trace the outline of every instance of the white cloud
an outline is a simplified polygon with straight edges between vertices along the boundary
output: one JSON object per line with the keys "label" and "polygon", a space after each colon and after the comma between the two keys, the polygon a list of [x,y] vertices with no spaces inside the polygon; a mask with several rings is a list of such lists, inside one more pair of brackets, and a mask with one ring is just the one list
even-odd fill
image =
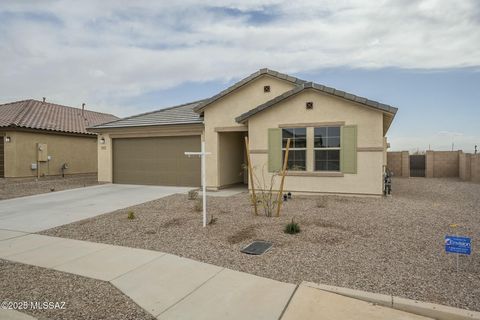
{"label": "white cloud", "polygon": [[84,101],[103,110],[123,114],[116,106],[126,99],[153,90],[167,89],[187,81],[229,80],[234,77],[244,76],[262,67],[268,67],[287,72],[302,72],[337,66],[365,68],[395,67],[425,69],[476,66],[480,66],[480,10],[476,0],[452,1],[431,0],[377,1],[297,1],[275,0],[220,1],[216,0],[194,1],[94,1],[14,1],[3,1],[0,10],[0,100],[5,101],[21,98],[46,96],[60,102],[80,105]]}

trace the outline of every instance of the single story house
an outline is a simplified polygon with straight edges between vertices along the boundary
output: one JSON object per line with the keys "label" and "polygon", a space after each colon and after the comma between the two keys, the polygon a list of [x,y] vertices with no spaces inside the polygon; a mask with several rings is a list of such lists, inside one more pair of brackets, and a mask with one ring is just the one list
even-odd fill
{"label": "single story house", "polygon": [[[198,158],[185,156],[185,151],[199,151],[202,139],[206,144],[206,151],[211,153],[206,159],[208,189],[218,189],[241,183],[249,183],[246,172],[245,139],[248,135],[252,163],[255,175],[259,180],[267,180],[281,169],[287,138],[291,139],[288,163],[288,175],[285,180],[285,189],[297,193],[321,193],[378,195],[382,194],[387,145],[385,136],[397,112],[394,107],[321,85],[306,81],[267,69],[261,69],[209,99],[194,102],[133,116],[92,127],[92,131],[98,133],[98,180],[116,183],[191,186],[200,186],[200,162]],[[274,189],[278,187],[278,178]]]}
{"label": "single story house", "polygon": [[97,173],[97,143],[96,134],[86,131],[87,127],[118,119],[118,118],[110,114],[96,112],[30,99],[0,105],[0,178],[38,177],[51,175]]}

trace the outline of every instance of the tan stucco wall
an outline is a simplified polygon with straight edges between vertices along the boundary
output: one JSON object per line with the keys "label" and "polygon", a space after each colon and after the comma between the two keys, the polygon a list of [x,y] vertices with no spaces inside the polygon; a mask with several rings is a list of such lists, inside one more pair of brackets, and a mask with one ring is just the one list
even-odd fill
{"label": "tan stucco wall", "polygon": [[[97,146],[98,150],[98,180],[101,182],[112,182],[113,178],[112,147],[112,139],[117,138],[153,137],[170,136],[178,136],[203,135],[203,124],[195,124],[193,125],[156,126],[124,128],[117,128],[98,130],[98,142]],[[105,143],[100,143],[102,137],[105,141]],[[200,145],[198,150],[190,150],[193,151],[200,151]]]}
{"label": "tan stucco wall", "polygon": [[68,163],[68,168],[64,173],[69,174],[92,173],[97,172],[97,154],[96,137],[87,137],[67,135],[62,135],[51,133],[45,133],[14,131],[9,131],[4,134],[10,137],[11,141],[5,144],[5,177],[28,177],[37,176],[37,170],[31,170],[31,164],[37,163],[37,143],[47,144],[47,154],[51,156],[51,160],[46,162],[39,162],[39,175],[61,175],[61,167],[64,162]]}
{"label": "tan stucco wall", "polygon": [[[294,86],[292,83],[265,75],[256,79],[206,107],[204,114],[206,150],[212,153],[207,158],[207,186],[211,188],[217,188],[222,186],[220,179],[219,150],[218,133],[215,129],[231,127],[245,128],[245,126],[238,124],[235,120],[236,117],[273,98],[287,91],[291,90]],[[269,93],[264,93],[263,87],[270,84],[271,90]]]}
{"label": "tan stucco wall", "polygon": [[[256,175],[261,178],[262,168],[267,162],[268,156],[266,151],[268,147],[268,128],[282,127],[286,125],[293,127],[305,124],[318,125],[336,123],[343,123],[347,125],[357,125],[357,141],[358,145],[357,164],[357,174],[345,174],[341,176],[330,177],[320,176],[287,176],[285,183],[285,188],[292,191],[303,192],[338,193],[371,194],[378,195],[382,194],[382,179],[384,159],[383,113],[313,90],[307,90],[251,117],[248,123],[249,129],[250,148],[254,151],[252,155],[252,161]],[[307,153],[307,171],[313,171],[313,150],[309,149]],[[312,145],[313,129],[307,129],[307,144]],[[314,105],[313,110],[308,110],[304,107],[307,101],[312,101]]]}
{"label": "tan stucco wall", "polygon": [[383,163],[384,167],[388,167],[387,166],[388,157],[387,159],[388,146],[388,142],[386,137],[384,137],[384,141],[383,146],[384,147],[383,154]]}

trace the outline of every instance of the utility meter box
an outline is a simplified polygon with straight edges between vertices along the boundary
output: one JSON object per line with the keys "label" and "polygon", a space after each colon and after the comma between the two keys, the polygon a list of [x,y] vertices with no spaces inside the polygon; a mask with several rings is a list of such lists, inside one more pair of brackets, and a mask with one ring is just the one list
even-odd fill
{"label": "utility meter box", "polygon": [[42,162],[48,161],[48,155],[47,148],[47,144],[38,143],[37,146],[37,161]]}

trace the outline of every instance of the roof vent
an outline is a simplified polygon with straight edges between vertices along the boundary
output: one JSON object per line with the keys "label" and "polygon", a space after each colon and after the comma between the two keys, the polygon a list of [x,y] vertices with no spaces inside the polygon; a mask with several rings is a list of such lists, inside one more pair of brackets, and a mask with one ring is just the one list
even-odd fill
{"label": "roof vent", "polygon": [[271,86],[267,85],[265,86],[264,87],[264,92],[266,93],[270,92],[270,87]]}
{"label": "roof vent", "polygon": [[47,102],[46,101],[46,97],[43,97],[43,103]]}
{"label": "roof vent", "polygon": [[306,109],[309,110],[313,109],[313,102],[306,102]]}

